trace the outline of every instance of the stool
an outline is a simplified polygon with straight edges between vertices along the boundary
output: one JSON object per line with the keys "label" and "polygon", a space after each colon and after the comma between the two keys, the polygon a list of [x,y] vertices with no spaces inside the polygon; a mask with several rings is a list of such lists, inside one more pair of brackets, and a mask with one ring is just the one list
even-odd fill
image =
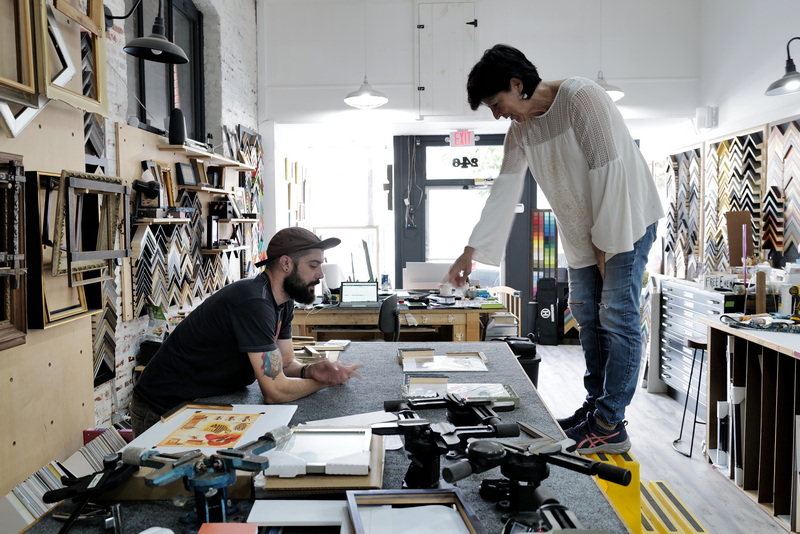
{"label": "stool", "polygon": [[[690,370],[679,436],[672,444],[674,450],[687,457],[692,458],[693,444],[697,424],[706,424],[706,422],[697,419],[697,412],[698,408],[702,377],[702,368],[707,347],[707,341],[704,339],[697,339],[687,338],[685,344],[693,350],[693,359]],[[681,442],[689,399],[692,386],[692,380],[694,369],[698,359],[698,350],[700,354],[698,376],[697,381],[696,396],[690,445],[687,453],[678,449],[677,444]]]}

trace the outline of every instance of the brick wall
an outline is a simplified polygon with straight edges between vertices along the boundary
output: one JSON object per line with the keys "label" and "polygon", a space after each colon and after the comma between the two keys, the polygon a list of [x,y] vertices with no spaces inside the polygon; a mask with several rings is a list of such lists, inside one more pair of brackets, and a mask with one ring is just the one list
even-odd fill
{"label": "brick wall", "polygon": [[[195,6],[203,13],[205,98],[206,131],[212,134],[216,144],[223,141],[222,124],[234,129],[239,123],[251,129],[257,129],[257,84],[256,11],[255,0],[194,0]],[[136,86],[134,66],[136,60],[123,51],[124,44],[135,32],[132,19],[116,20],[114,25],[107,33],[107,68],[109,115],[106,124],[107,154],[109,161],[108,174],[117,175],[115,122],[127,123],[127,117],[135,115],[137,103],[129,89]],[[118,321],[116,335],[116,379],[95,387],[95,426],[106,426],[117,421],[120,412],[124,413],[130,399],[133,372],[139,345],[143,339],[147,324],[147,317],[127,322]],[[129,2],[121,0],[106,0],[105,4],[115,16],[125,14],[130,8]],[[146,28],[153,22],[147,21]]]}

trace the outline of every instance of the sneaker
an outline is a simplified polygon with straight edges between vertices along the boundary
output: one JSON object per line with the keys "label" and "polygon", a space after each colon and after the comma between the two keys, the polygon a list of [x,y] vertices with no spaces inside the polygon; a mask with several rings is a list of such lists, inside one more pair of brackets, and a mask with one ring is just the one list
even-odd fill
{"label": "sneaker", "polygon": [[588,414],[593,411],[585,401],[584,404],[571,415],[565,418],[557,419],[557,422],[562,429],[562,430],[566,430],[584,422]]}
{"label": "sneaker", "polygon": [[610,454],[620,454],[630,450],[631,444],[626,429],[627,421],[620,422],[613,430],[607,430],[598,424],[590,413],[581,424],[565,430],[567,437],[575,441],[576,445],[570,452],[581,454],[589,454],[599,452],[604,452]]}

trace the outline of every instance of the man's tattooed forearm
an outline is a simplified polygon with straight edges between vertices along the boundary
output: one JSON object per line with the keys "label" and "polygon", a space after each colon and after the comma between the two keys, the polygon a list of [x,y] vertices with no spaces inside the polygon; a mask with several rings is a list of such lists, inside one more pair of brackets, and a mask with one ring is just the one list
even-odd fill
{"label": "man's tattooed forearm", "polygon": [[280,352],[277,350],[262,353],[262,367],[263,375],[275,379],[282,370],[282,362]]}

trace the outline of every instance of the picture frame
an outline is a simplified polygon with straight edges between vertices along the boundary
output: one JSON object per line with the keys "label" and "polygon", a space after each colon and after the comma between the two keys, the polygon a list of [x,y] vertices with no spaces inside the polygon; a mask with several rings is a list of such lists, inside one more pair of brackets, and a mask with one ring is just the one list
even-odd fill
{"label": "picture frame", "polygon": [[[53,251],[51,259],[53,276],[67,274],[70,287],[113,279],[114,260],[131,256],[129,204],[130,187],[122,184],[122,179],[118,177],[74,171],[62,170],[55,212]],[[95,233],[90,240],[82,238],[87,226],[94,226]],[[85,273],[96,272],[97,276],[86,278]]]}
{"label": "picture frame", "polygon": [[161,183],[165,190],[165,195],[167,207],[173,207],[177,206],[177,197],[176,192],[177,188],[171,167],[167,164],[163,162],[155,162],[158,166],[161,176]]}
{"label": "picture frame", "polygon": [[[49,50],[54,56],[49,59],[53,64],[60,63],[59,67],[50,82],[55,86],[64,87],[75,75],[77,70],[69,54],[65,54],[66,43],[53,14],[51,7],[47,5],[47,30],[50,45]],[[0,100],[0,124],[10,137],[16,137],[33,121],[49,102],[49,98],[39,93],[35,104],[30,106],[17,105],[5,100]]]}
{"label": "picture frame", "polygon": [[176,163],[177,180],[179,185],[182,186],[198,186],[198,180],[193,166],[188,163]]}
{"label": "picture frame", "polygon": [[234,217],[235,219],[239,219],[243,218],[242,212],[235,198],[233,193],[227,195],[229,202],[233,211]]}
{"label": "picture frame", "polygon": [[191,158],[190,160],[194,173],[197,183],[196,185],[205,186],[209,186],[208,178],[206,173],[206,169],[203,160],[196,158]]}
{"label": "picture frame", "polygon": [[141,163],[143,171],[145,172],[149,171],[150,177],[151,179],[159,184],[160,188],[159,195],[154,198],[148,198],[143,194],[137,191],[136,198],[136,209],[145,208],[165,208],[165,185],[161,179],[161,172],[157,162],[150,160],[146,160]]}
{"label": "picture frame", "polygon": [[[292,428],[292,437],[278,449],[294,457],[302,458],[305,462],[305,474],[331,474],[364,475],[368,474],[371,453],[372,431],[367,427],[301,426]],[[338,460],[347,458],[347,470],[353,470],[353,472],[344,473],[334,472],[343,469]],[[264,473],[269,476],[274,475],[268,467]],[[363,461],[355,460],[359,455]]]}
{"label": "picture frame", "polygon": [[[90,12],[96,14],[86,20],[62,25],[58,22],[59,16],[74,20],[60,11],[49,24],[48,0],[34,0],[34,10],[35,20],[34,24],[35,48],[37,54],[47,60],[36,62],[38,91],[51,99],[57,100],[88,113],[95,113],[104,117],[108,115],[106,72],[107,57],[106,52],[106,42],[103,31],[95,32],[91,21],[98,17],[104,18],[102,4],[97,0],[90,0]],[[47,54],[39,51],[46,51],[50,45],[48,39],[48,23],[52,28],[60,26],[65,35],[68,44],[77,43],[77,47],[67,46],[64,50],[67,55],[72,50],[78,51],[72,61],[83,66],[93,66],[93,70],[82,72],[82,83],[60,86],[52,83],[57,66],[52,65]]]}
{"label": "picture frame", "polygon": [[435,507],[441,506],[442,510],[454,524],[443,532],[463,532],[471,534],[488,534],[488,531],[470,505],[465,501],[459,488],[454,487],[450,489],[437,489],[419,490],[413,489],[391,490],[347,490],[346,497],[348,510],[354,534],[366,534],[365,524],[367,516],[371,516],[374,511],[380,511],[389,522],[395,514],[404,522],[417,523],[413,515],[413,508],[421,506],[439,516]]}
{"label": "picture frame", "polygon": [[0,73],[0,98],[25,106],[36,106],[38,102],[35,79],[32,23],[32,12],[30,2],[26,0],[11,0],[11,9],[0,10],[0,20],[4,28],[12,30],[0,34],[0,65],[6,66],[15,65],[14,69],[4,68]]}
{"label": "picture frame", "polygon": [[54,244],[51,238],[52,229],[55,223],[55,209],[61,178],[60,174],[29,170],[26,174],[26,221],[28,230],[26,234],[26,257],[28,270],[28,290],[29,294],[28,309],[28,324],[30,328],[46,329],[83,316],[90,312],[83,286],[70,287],[65,278],[51,276],[52,265],[50,249]]}
{"label": "picture frame", "polygon": [[105,14],[102,0],[87,0],[83,2],[72,0],[53,0],[53,4],[56,9],[91,32],[95,35],[102,36],[105,24]]}

